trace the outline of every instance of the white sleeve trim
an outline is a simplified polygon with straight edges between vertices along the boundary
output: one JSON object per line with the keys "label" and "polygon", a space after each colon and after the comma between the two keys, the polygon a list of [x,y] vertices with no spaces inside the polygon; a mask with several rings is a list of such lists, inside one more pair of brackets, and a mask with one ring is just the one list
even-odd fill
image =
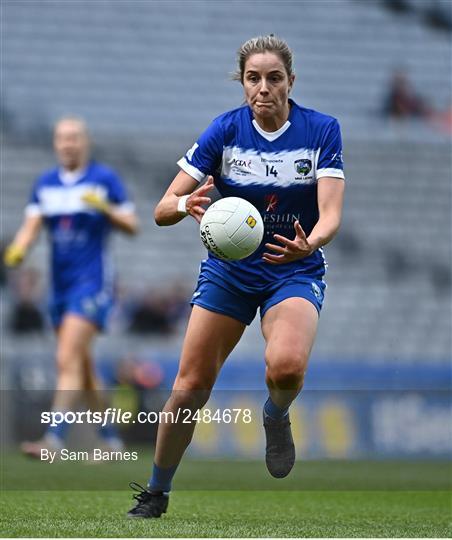
{"label": "white sleeve trim", "polygon": [[208,176],[204,174],[204,173],[195,167],[188,163],[185,157],[182,157],[177,163],[178,166],[188,174],[193,177],[196,181],[201,182]]}
{"label": "white sleeve trim", "polygon": [[327,168],[323,168],[325,169],[321,169],[317,170],[316,174],[316,178],[318,179],[322,177],[331,177],[336,178],[345,179],[344,173],[341,169]]}
{"label": "white sleeve trim", "polygon": [[26,217],[30,217],[41,216],[42,214],[41,208],[40,208],[39,204],[33,203],[29,203],[25,208],[24,212]]}
{"label": "white sleeve trim", "polygon": [[121,213],[127,214],[131,214],[135,212],[135,206],[132,202],[128,201],[125,202],[118,205],[114,205],[115,209],[116,210]]}

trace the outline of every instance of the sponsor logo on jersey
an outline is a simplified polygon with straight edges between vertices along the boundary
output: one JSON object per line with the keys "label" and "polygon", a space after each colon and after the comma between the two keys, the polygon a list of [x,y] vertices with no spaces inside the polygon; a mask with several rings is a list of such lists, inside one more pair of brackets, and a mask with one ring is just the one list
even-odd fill
{"label": "sponsor logo on jersey", "polygon": [[240,157],[234,157],[231,162],[231,167],[230,171],[234,174],[241,177],[251,175],[251,169],[252,159],[244,159]]}
{"label": "sponsor logo on jersey", "polygon": [[288,228],[293,228],[293,224],[295,220],[301,221],[301,213],[265,213],[263,217],[264,224],[288,224],[291,226]]}
{"label": "sponsor logo on jersey", "polygon": [[60,229],[67,230],[71,228],[72,224],[72,218],[68,216],[62,216],[59,220],[59,221],[58,225]]}
{"label": "sponsor logo on jersey", "polygon": [[254,217],[250,215],[247,219],[246,222],[250,227],[250,228],[254,228],[257,222],[255,218]]}
{"label": "sponsor logo on jersey", "polygon": [[275,194],[270,194],[265,196],[266,210],[264,211],[269,212],[273,212],[275,211],[279,201],[278,196]]}
{"label": "sponsor logo on jersey", "polygon": [[251,167],[251,163],[252,163],[251,159],[247,160],[235,158],[233,158],[232,163],[233,166],[242,167],[249,169]]}
{"label": "sponsor logo on jersey", "polygon": [[296,220],[301,221],[301,213],[293,213],[289,212],[285,213],[278,213],[277,208],[279,205],[279,198],[277,194],[273,193],[265,196],[266,209],[263,215],[263,220],[265,228],[265,234],[269,235],[275,232],[281,232],[284,230],[293,230],[293,224]]}

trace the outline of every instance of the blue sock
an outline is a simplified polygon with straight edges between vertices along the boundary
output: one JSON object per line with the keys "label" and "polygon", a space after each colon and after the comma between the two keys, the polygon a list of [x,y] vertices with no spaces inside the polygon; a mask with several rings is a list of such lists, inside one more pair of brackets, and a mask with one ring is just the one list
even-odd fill
{"label": "blue sock", "polygon": [[269,417],[275,420],[280,420],[284,418],[288,413],[289,407],[281,408],[274,403],[269,396],[264,406],[264,414]]}
{"label": "blue sock", "polygon": [[171,490],[171,486],[172,480],[176,471],[178,464],[168,468],[162,468],[158,466],[154,462],[153,467],[152,475],[148,484],[148,488],[153,491],[159,491],[168,492]]}
{"label": "blue sock", "polygon": [[70,423],[69,425],[66,421],[64,421],[54,426],[49,426],[47,430],[46,431],[46,435],[49,435],[50,437],[54,437],[58,439],[62,442],[63,442],[65,438],[70,427]]}
{"label": "blue sock", "polygon": [[120,438],[116,427],[114,424],[110,423],[100,427],[98,431],[100,437],[105,440],[107,441],[112,440],[116,441],[117,439],[119,442]]}

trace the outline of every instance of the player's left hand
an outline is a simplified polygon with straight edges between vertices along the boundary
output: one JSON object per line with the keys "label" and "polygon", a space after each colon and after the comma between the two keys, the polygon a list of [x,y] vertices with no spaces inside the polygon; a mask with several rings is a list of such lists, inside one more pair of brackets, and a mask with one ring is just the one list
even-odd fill
{"label": "player's left hand", "polygon": [[82,201],[99,211],[104,213],[108,212],[110,206],[108,202],[102,197],[95,192],[91,191],[86,193],[81,197]]}
{"label": "player's left hand", "polygon": [[282,244],[282,246],[269,243],[264,244],[267,248],[278,254],[277,255],[273,253],[264,253],[263,258],[267,263],[274,264],[282,264],[292,262],[296,260],[304,258],[310,255],[314,250],[308,242],[305,233],[297,219],[294,223],[295,234],[296,232],[295,238],[291,240],[283,236],[277,234],[273,235],[275,240]]}

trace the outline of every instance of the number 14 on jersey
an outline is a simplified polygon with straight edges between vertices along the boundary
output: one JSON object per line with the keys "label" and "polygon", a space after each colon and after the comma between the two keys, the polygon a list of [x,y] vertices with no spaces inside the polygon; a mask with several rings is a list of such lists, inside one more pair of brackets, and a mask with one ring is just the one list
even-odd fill
{"label": "number 14 on jersey", "polygon": [[272,165],[266,165],[266,176],[272,175],[276,177],[277,177],[278,173],[274,166]]}

